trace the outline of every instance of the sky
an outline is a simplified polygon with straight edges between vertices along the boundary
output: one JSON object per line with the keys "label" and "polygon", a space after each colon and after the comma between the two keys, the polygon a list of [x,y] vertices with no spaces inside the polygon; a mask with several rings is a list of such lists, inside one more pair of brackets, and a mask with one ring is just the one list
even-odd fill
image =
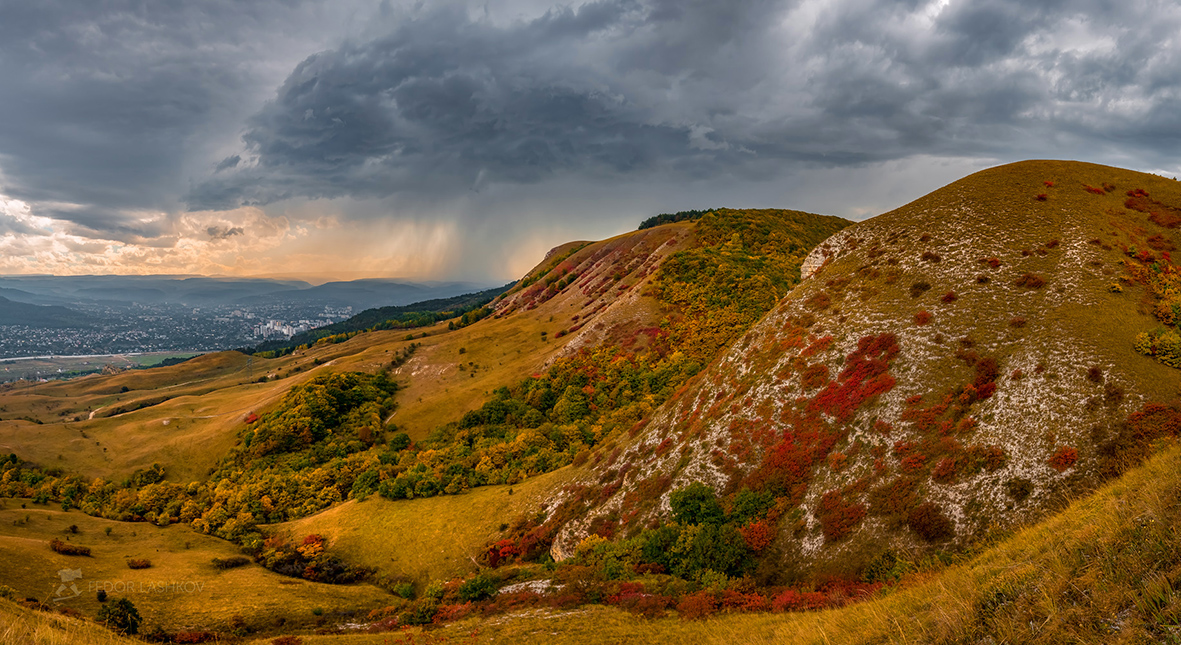
{"label": "sky", "polygon": [[1076,159],[1181,177],[1181,5],[1171,0],[931,0],[610,0],[565,4],[528,0],[396,2],[293,0],[154,2],[114,0],[0,0],[0,274],[187,274],[504,281],[520,277],[558,243],[622,234],[656,213],[721,206],[789,208],[862,219],[888,211],[978,169],[1028,158]]}

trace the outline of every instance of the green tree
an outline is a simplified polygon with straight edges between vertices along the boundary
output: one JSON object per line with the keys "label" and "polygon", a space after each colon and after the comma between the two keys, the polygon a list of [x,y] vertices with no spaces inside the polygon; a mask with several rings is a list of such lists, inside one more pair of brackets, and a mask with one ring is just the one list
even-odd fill
{"label": "green tree", "polygon": [[132,602],[125,598],[121,598],[113,602],[103,605],[98,612],[96,619],[107,627],[125,634],[137,634],[142,618]]}
{"label": "green tree", "polygon": [[675,522],[684,526],[699,524],[719,524],[725,521],[725,514],[718,501],[713,489],[701,482],[696,482],[674,492],[669,496]]}

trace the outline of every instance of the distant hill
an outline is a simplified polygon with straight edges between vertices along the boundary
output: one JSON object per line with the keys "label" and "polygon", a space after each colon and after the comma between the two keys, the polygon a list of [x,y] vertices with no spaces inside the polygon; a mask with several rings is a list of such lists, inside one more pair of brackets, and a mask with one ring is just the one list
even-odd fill
{"label": "distant hill", "polygon": [[368,309],[379,304],[385,306],[401,306],[433,299],[444,299],[468,294],[482,286],[469,283],[448,283],[420,284],[388,279],[364,279],[344,282],[331,282],[305,289],[286,290],[244,299],[237,299],[238,304],[295,303],[322,304],[328,306]]}
{"label": "distant hill", "polygon": [[638,226],[638,230],[643,230],[664,224],[675,223],[685,221],[695,221],[707,214],[720,210],[719,208],[711,208],[713,209],[680,211],[675,213],[663,213],[646,219]]}
{"label": "distant hill", "polygon": [[393,279],[371,279],[331,282],[316,286],[303,281],[278,279],[156,275],[140,276],[97,275],[93,276],[0,276],[0,295],[6,295],[12,300],[37,304],[172,304],[196,307],[292,304],[297,305],[349,307],[359,310],[382,306],[399,306],[431,299],[449,298],[478,290],[488,285],[458,282],[434,283],[417,283]]}
{"label": "distant hill", "polygon": [[0,325],[26,325],[31,327],[52,328],[91,328],[94,324],[94,318],[61,306],[45,306],[16,302],[0,296]]}
{"label": "distant hill", "polygon": [[298,334],[289,339],[265,342],[253,348],[247,349],[246,353],[265,352],[285,352],[301,345],[314,343],[319,339],[335,335],[374,329],[386,329],[415,328],[434,324],[439,321],[462,316],[485,305],[514,286],[515,281],[504,286],[448,298],[429,300],[405,305],[368,309],[346,320]]}

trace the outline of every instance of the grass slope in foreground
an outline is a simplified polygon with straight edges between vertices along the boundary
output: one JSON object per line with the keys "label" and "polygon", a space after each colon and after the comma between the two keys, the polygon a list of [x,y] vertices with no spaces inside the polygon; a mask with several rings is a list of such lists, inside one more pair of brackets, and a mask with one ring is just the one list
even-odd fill
{"label": "grass slope in foreground", "polygon": [[1181,643],[1181,457],[1181,447],[1172,442],[1150,461],[1040,524],[1018,532],[965,563],[936,572],[919,572],[873,599],[834,610],[787,614],[720,614],[705,620],[643,619],[614,608],[596,606],[569,612],[538,610],[486,619],[470,619],[421,634],[417,629],[401,633],[300,637],[306,645],[358,645],[393,643],[682,643],[868,644],[873,643]]}

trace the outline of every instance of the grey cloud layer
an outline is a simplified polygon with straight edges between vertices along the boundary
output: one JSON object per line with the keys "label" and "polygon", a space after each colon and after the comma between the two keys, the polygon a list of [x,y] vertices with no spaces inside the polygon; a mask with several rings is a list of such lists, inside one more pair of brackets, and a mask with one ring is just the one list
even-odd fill
{"label": "grey cloud layer", "polygon": [[593,181],[654,173],[673,180],[731,173],[748,177],[772,176],[794,163],[849,165],[918,155],[1066,156],[1132,148],[1139,163],[1171,163],[1178,139],[1181,69],[1175,34],[1181,31],[1181,13],[1169,2],[1027,4],[1005,0],[937,4],[856,0],[824,3],[625,1],[605,0],[502,26],[454,7],[424,13],[404,22],[387,36],[310,56],[292,73],[273,100],[249,121],[242,156],[224,160],[224,171],[197,186],[188,197],[191,208],[223,208],[295,197],[382,196],[400,193],[478,189],[487,182],[537,182],[556,175],[585,174]]}
{"label": "grey cloud layer", "polygon": [[271,41],[270,30],[288,26],[300,3],[274,0],[243,2],[220,0],[186,3],[154,3],[129,0],[47,0],[43,2],[0,2],[0,193],[36,205],[37,214],[57,219],[71,232],[123,240],[163,235],[160,227],[142,223],[146,214],[176,211],[192,177],[206,174],[198,159],[212,141],[222,137],[232,143],[243,117],[258,106],[256,83],[267,77],[257,59],[258,50]]}
{"label": "grey cloud layer", "polygon": [[[1176,168],[1181,132],[1181,10],[1174,1],[1052,0],[1031,5],[1013,0],[896,1],[876,0],[604,0],[538,12],[535,0],[491,0],[491,5],[442,0],[404,9],[357,0],[216,0],[188,3],[50,1],[0,3],[0,194],[28,202],[36,213],[83,237],[165,245],[178,237],[177,212],[320,198],[397,199],[421,212],[458,194],[491,194],[489,187],[587,186],[586,195],[635,181],[673,202],[687,181],[705,187],[784,178],[805,168],[854,166],[924,156],[967,158],[1076,157],[1143,168]],[[234,221],[203,232],[211,240],[250,236]],[[46,231],[0,217],[0,234],[39,235]]]}

